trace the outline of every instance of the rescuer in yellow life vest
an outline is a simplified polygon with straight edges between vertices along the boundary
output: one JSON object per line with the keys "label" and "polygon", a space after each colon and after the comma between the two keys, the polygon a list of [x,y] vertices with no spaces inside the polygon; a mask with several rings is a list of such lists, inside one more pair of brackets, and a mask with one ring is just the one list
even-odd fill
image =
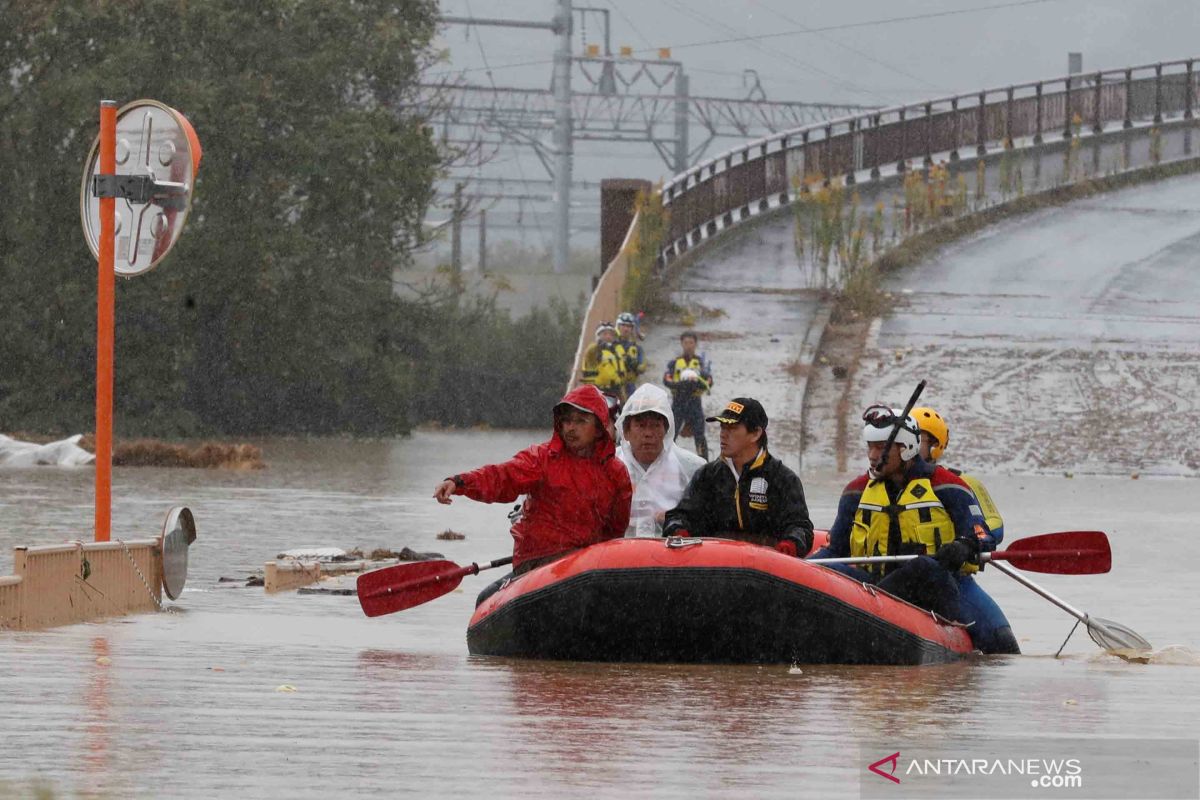
{"label": "rescuer in yellow life vest", "polygon": [[958,476],[919,457],[919,427],[913,418],[885,406],[874,405],[865,410],[863,432],[870,468],[845,486],[829,536],[829,544],[813,558],[916,555],[916,559],[890,564],[865,564],[860,568],[837,564],[834,569],[873,584],[916,605],[932,610],[949,619],[960,619],[956,575],[966,564],[977,565],[980,548],[979,536],[987,533],[972,491]]}
{"label": "rescuer in yellow life vest", "polygon": [[692,331],[686,331],[680,336],[681,354],[668,362],[663,377],[663,384],[672,394],[672,409],[677,426],[675,437],[691,435],[694,439],[695,453],[708,460],[708,447],[705,429],[705,416],[702,404],[702,396],[710,391],[714,381],[711,366],[705,354],[697,352],[697,335]]}
{"label": "rescuer in yellow life vest", "polygon": [[[927,407],[914,408],[911,414],[921,428],[920,456],[930,463],[938,463],[948,445],[950,434],[948,423],[935,409]],[[978,478],[954,468],[947,468],[966,482],[976,496],[990,536],[992,547],[983,549],[992,549],[1002,541],[1004,533],[1004,523],[996,505],[982,482]]]}
{"label": "rescuer in yellow life vest", "polygon": [[637,380],[644,372],[646,368],[644,351],[639,344],[639,335],[637,331],[637,319],[632,312],[622,312],[617,319],[618,338],[614,346],[615,351],[620,359],[625,377],[624,391],[626,398],[630,398],[637,387]]}
{"label": "rescuer in yellow life vest", "polygon": [[[973,623],[969,630],[975,647],[986,653],[1019,654],[1020,648],[1009,622],[1000,607],[969,573],[960,572],[957,577],[960,611],[963,617]],[[945,418],[932,407],[914,408],[911,414],[920,428],[920,457],[930,463],[937,463],[941,458],[950,439],[949,425]],[[994,550],[1002,540],[1004,535],[1003,520],[990,494],[978,478],[950,468],[951,472],[957,475],[972,488],[989,533],[980,539],[982,551]]]}
{"label": "rescuer in yellow life vest", "polygon": [[585,352],[581,372],[581,383],[595,385],[603,393],[612,395],[622,401],[626,398],[623,393],[625,381],[625,375],[620,358],[615,349],[617,332],[612,323],[606,321],[599,324],[595,331],[596,341],[590,345]]}

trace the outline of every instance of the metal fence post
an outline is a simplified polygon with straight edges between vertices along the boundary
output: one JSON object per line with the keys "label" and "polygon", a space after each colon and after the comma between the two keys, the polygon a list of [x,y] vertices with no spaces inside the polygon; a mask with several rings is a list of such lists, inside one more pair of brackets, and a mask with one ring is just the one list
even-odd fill
{"label": "metal fence post", "polygon": [[1102,133],[1104,127],[1102,113],[1102,85],[1103,73],[1097,72],[1095,78],[1094,105],[1093,132],[1097,134]]}
{"label": "metal fence post", "polygon": [[832,143],[832,125],[826,125],[825,130],[825,139],[823,145],[825,169],[823,171],[825,174],[824,186],[829,186],[832,181],[834,170]]}
{"label": "metal fence post", "polygon": [[810,133],[808,129],[805,129],[801,132],[802,136],[802,151],[804,155],[803,162],[804,169],[801,178],[801,193],[808,193],[808,175],[811,170],[811,163],[809,159],[808,145],[810,138]]}
{"label": "metal fence post", "polygon": [[1034,145],[1040,145],[1043,141],[1043,104],[1044,100],[1043,93],[1044,88],[1042,83],[1038,82],[1035,87],[1036,91],[1035,110],[1035,134],[1033,140]]}
{"label": "metal fence post", "polygon": [[1184,119],[1193,119],[1194,85],[1193,81],[1194,75],[1193,70],[1194,64],[1192,60],[1188,60],[1186,67],[1185,108]]}
{"label": "metal fence post", "polygon": [[1064,140],[1070,140],[1073,134],[1072,125],[1073,117],[1071,104],[1072,92],[1072,77],[1068,76],[1065,80],[1065,101],[1064,124],[1063,136]]}
{"label": "metal fence post", "polygon": [[1132,69],[1125,69],[1125,112],[1123,124],[1123,129],[1129,129],[1133,125],[1131,117],[1132,99]]}
{"label": "metal fence post", "polygon": [[980,92],[978,100],[977,139],[976,152],[978,156],[983,156],[987,154],[986,141],[986,92]]}
{"label": "metal fence post", "polygon": [[1010,86],[1007,90],[1006,97],[1005,124],[1005,140],[1004,145],[1005,149],[1011,149],[1013,146],[1013,132],[1012,121],[1014,102],[1014,87]]}
{"label": "metal fence post", "polygon": [[927,168],[933,165],[932,150],[933,131],[932,128],[932,103],[925,103],[925,115],[926,119],[925,130],[925,152],[924,163]]}
{"label": "metal fence post", "polygon": [[846,172],[845,183],[848,187],[856,183],[855,173],[856,167],[855,159],[856,151],[855,137],[856,125],[856,119],[851,119],[848,123],[848,130],[847,134],[850,144],[850,163]]}
{"label": "metal fence post", "polygon": [[956,95],[951,101],[952,114],[953,118],[952,139],[952,147],[949,160],[953,163],[958,161],[960,157],[959,152],[961,133],[961,117],[959,113],[959,99]]}
{"label": "metal fence post", "polygon": [[879,158],[881,138],[879,130],[881,122],[881,115],[875,114],[872,119],[872,165],[870,175],[873,180],[877,180],[881,177],[880,166],[880,156]]}
{"label": "metal fence post", "polygon": [[1163,121],[1162,108],[1162,73],[1163,65],[1160,63],[1155,66],[1155,110],[1154,121],[1157,125]]}

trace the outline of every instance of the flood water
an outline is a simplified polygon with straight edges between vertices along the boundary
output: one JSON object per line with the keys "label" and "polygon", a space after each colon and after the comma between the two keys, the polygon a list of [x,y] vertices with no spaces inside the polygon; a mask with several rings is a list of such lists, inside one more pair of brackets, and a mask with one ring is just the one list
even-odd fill
{"label": "flood water", "polygon": [[[1113,538],[1114,570],[1104,576],[1032,576],[1075,606],[1136,629],[1158,648],[1151,664],[1128,663],[1102,653],[1078,631],[1057,660],[1053,656],[1074,620],[994,569],[980,578],[1011,619],[1026,654],[925,667],[618,665],[528,662],[468,656],[463,632],[486,575],[465,579],[462,589],[419,608],[375,619],[364,618],[354,597],[278,595],[217,581],[222,576],[244,578],[282,550],[306,545],[435,550],[463,564],[509,554],[506,508],[458,499],[447,509],[429,498],[438,478],[507,456],[542,435],[537,432],[453,432],[376,442],[331,440],[263,442],[268,470],[250,472],[118,468],[114,484],[114,539],[155,536],[168,506],[186,503],[195,513],[199,532],[185,594],[164,613],[32,633],[0,632],[0,797],[25,795],[42,786],[58,797],[378,797],[398,795],[528,797],[857,797],[866,772],[858,747],[866,741],[1044,737],[1200,738],[1200,611],[1195,578],[1195,480],[984,476],[1007,521],[1008,540],[1056,530],[1103,529]],[[92,472],[48,469],[0,471],[0,576],[12,571],[11,547],[90,537]],[[803,474],[815,524],[829,526],[845,475]],[[435,534],[449,527],[467,534],[464,541],[438,541]]]}

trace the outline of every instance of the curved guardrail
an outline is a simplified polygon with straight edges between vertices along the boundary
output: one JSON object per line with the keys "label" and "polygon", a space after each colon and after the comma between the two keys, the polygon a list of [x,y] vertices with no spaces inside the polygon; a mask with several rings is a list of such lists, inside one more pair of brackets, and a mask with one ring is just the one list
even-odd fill
{"label": "curved guardrail", "polygon": [[1195,59],[1191,58],[1012,85],[881,109],[815,124],[773,135],[723,153],[667,181],[662,188],[664,204],[671,212],[662,256],[666,263],[723,231],[779,206],[789,204],[804,188],[797,179],[812,175],[843,180],[847,185],[902,177],[915,159],[927,165],[940,161],[957,162],[965,148],[979,158],[1008,147],[1026,148],[1069,141],[1079,128],[1083,134],[1103,134],[1118,124],[1124,129],[1193,117],[1196,98]]}

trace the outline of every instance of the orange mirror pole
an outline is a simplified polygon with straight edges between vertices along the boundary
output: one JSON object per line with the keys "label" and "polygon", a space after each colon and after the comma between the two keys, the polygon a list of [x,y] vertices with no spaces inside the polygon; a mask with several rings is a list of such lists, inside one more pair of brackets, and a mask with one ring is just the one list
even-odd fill
{"label": "orange mirror pole", "polygon": [[[100,224],[98,270],[95,434],[95,542],[109,541],[111,534],[111,476],[114,363],[114,310],[115,276],[114,253],[115,197],[101,197],[99,205]],[[101,102],[100,117],[99,175],[112,175],[116,172],[115,143],[117,103],[105,100]]]}

